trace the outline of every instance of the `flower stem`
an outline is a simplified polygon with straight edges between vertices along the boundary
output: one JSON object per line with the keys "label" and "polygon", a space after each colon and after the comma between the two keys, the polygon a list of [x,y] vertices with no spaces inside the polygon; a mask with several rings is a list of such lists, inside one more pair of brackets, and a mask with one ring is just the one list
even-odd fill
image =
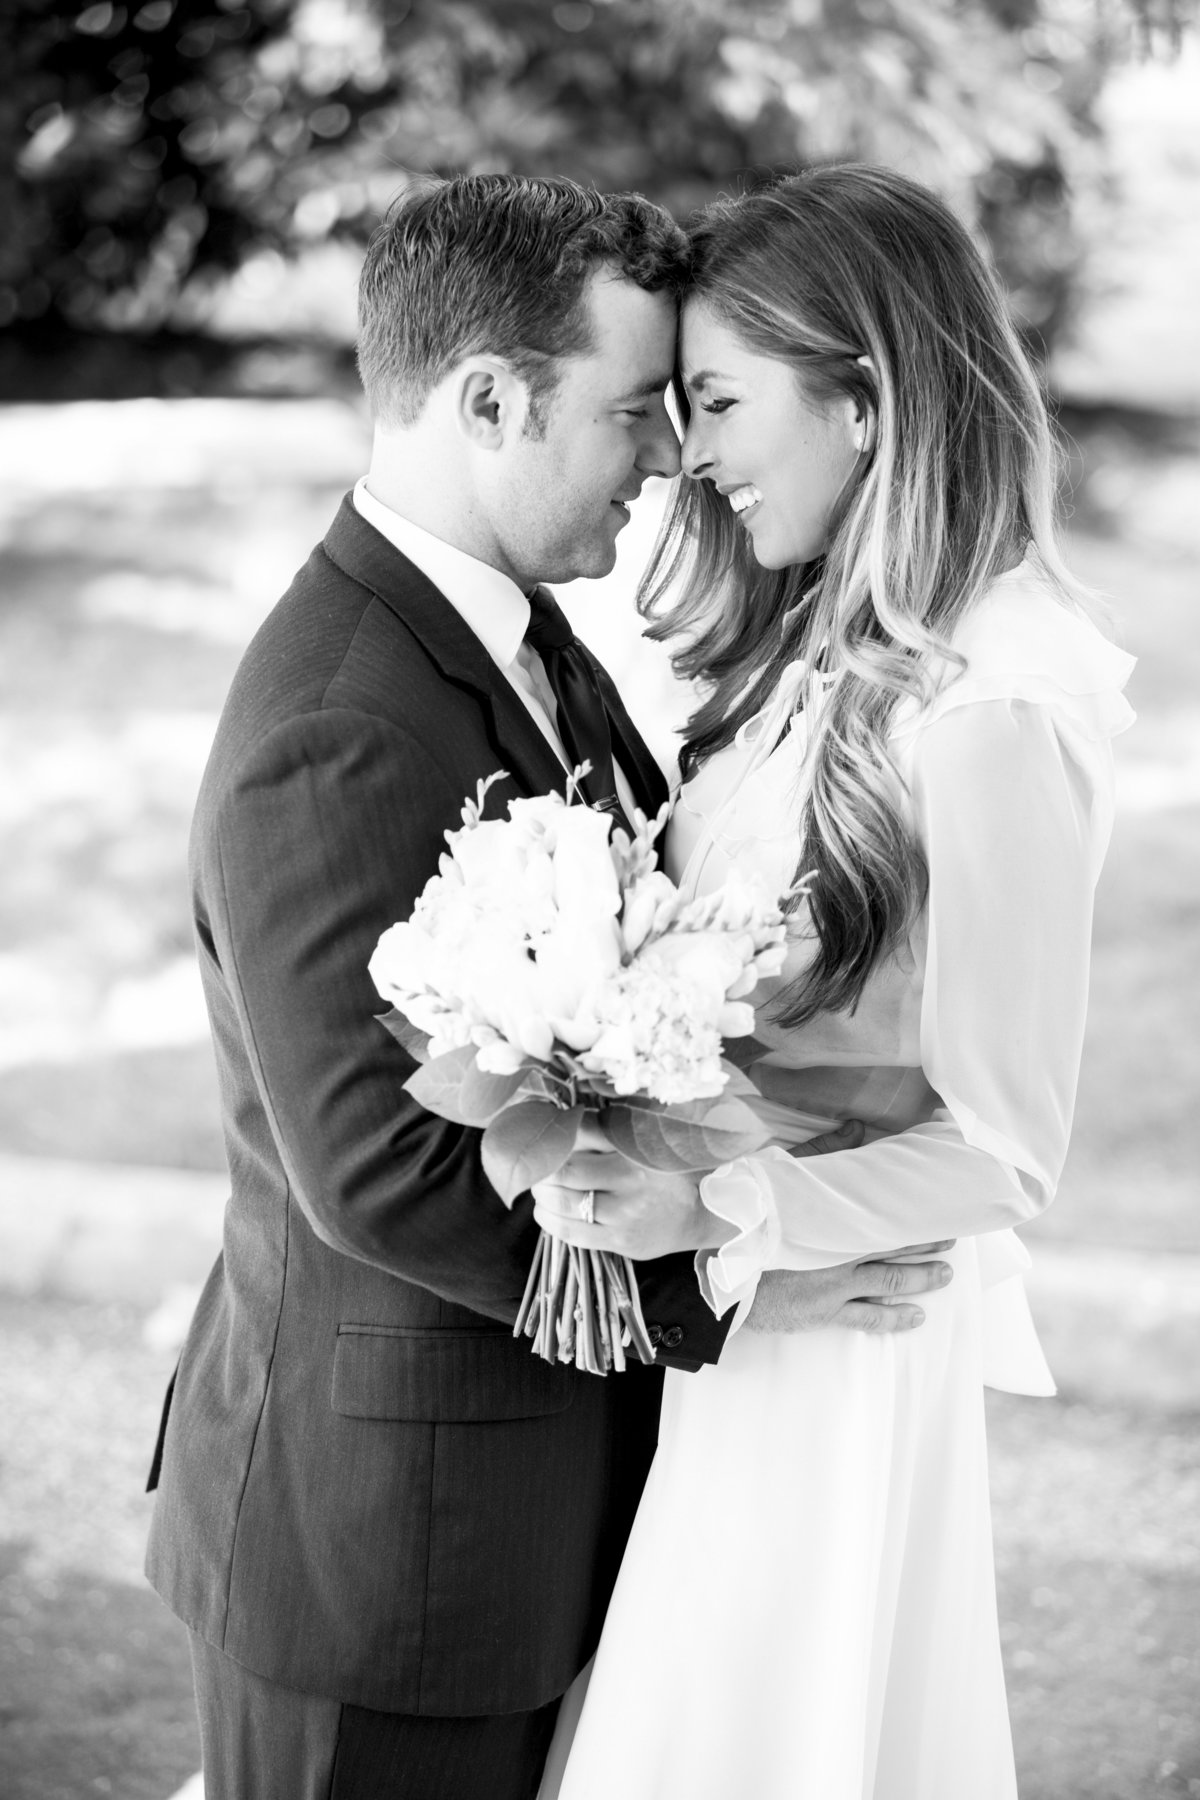
{"label": "flower stem", "polygon": [[524,1334],[536,1301],[540,1296],[541,1271],[546,1249],[546,1234],[542,1231],[539,1236],[521,1304],[513,1330],[514,1338]]}

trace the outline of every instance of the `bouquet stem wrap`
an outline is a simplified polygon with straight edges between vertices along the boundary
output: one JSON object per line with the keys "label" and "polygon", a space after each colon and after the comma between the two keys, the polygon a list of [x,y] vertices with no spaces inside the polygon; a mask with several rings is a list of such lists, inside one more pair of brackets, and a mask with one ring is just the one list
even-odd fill
{"label": "bouquet stem wrap", "polygon": [[[567,1162],[586,1111],[597,1112],[613,1149],[649,1170],[701,1172],[762,1146],[768,1135],[750,1104],[753,1084],[723,1056],[723,1040],[751,1034],[755,1011],[745,998],[783,966],[785,926],[780,908],[739,876],[715,892],[687,901],[656,864],[654,841],[666,818],[637,816],[632,840],[605,815],[578,804],[575,778],[566,794],[512,800],[505,819],[483,819],[493,776],[463,808],[463,829],[447,833],[448,850],[408,919],[384,932],[370,963],[372,979],[392,1007],[380,1020],[421,1065],[404,1085],[425,1108],[449,1120],[482,1130],[483,1169],[506,1206]],[[627,1350],[646,1363],[654,1360],[631,1262],[620,1255],[574,1248],[542,1232],[515,1328],[542,1357],[600,1374],[625,1368]]]}

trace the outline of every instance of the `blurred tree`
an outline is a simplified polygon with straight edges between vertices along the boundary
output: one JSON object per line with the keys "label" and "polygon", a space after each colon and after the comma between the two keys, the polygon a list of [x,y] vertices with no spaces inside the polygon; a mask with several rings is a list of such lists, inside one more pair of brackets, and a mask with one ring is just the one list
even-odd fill
{"label": "blurred tree", "polygon": [[181,292],[197,295],[260,248],[292,253],[332,236],[362,237],[408,172],[488,168],[564,172],[606,187],[638,187],[682,211],[767,169],[842,153],[893,163],[941,188],[989,233],[1026,328],[1050,338],[1064,319],[1078,250],[1070,226],[1071,189],[1098,166],[1090,109],[1108,66],[1135,33],[1178,35],[1186,0],[557,0],[132,0],[10,0],[0,23],[0,218],[0,323],[29,341],[87,328],[146,335],[178,321]]}
{"label": "blurred tree", "polygon": [[296,205],[311,184],[304,170],[314,147],[345,137],[388,76],[374,44],[353,33],[342,47],[305,28],[315,9],[286,0],[153,0],[136,7],[55,0],[20,0],[0,25],[0,51],[9,70],[0,112],[0,141],[9,140],[0,178],[8,226],[0,240],[0,322],[47,319],[139,330],[168,319],[183,283],[194,272],[229,271],[257,244],[286,244],[297,230]]}

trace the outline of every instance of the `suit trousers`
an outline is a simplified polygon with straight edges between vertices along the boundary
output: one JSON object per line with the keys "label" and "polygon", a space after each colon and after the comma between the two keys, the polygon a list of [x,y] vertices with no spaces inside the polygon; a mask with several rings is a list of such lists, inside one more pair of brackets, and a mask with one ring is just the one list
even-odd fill
{"label": "suit trousers", "polygon": [[533,1712],[456,1718],[385,1713],[284,1688],[248,1670],[192,1632],[191,1651],[202,1748],[205,1800],[535,1800],[559,1707],[558,1699]]}

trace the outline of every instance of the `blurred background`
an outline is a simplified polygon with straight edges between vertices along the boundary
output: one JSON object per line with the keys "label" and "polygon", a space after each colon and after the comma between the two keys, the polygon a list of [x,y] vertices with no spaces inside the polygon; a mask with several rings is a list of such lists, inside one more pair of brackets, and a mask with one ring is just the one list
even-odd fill
{"label": "blurred background", "polygon": [[[141,1581],[145,1475],[163,1386],[219,1230],[224,1181],[213,1073],[189,933],[185,862],[189,813],[224,693],[242,648],[363,467],[369,434],[352,368],[354,286],[364,236],[411,172],[509,168],[644,190],[681,213],[774,169],[844,152],[892,164],[942,190],[989,243],[1028,343],[1045,370],[1069,449],[1070,558],[1110,602],[1116,634],[1136,655],[1137,730],[1120,744],[1119,822],[1098,908],[1093,1001],[1075,1144],[1059,1202],[1029,1233],[1034,1307],[1062,1387],[1058,1401],[990,1401],[1004,1637],[1024,1800],[1126,1800],[1200,1792],[1200,1034],[1200,628],[1200,57],[1185,0],[280,0],[10,1],[0,18],[0,1288],[0,1790],[7,1800],[162,1800],[198,1763],[183,1632]],[[615,575],[563,595],[665,755],[685,703],[636,629],[629,596],[655,528],[654,496],[626,532]]]}

